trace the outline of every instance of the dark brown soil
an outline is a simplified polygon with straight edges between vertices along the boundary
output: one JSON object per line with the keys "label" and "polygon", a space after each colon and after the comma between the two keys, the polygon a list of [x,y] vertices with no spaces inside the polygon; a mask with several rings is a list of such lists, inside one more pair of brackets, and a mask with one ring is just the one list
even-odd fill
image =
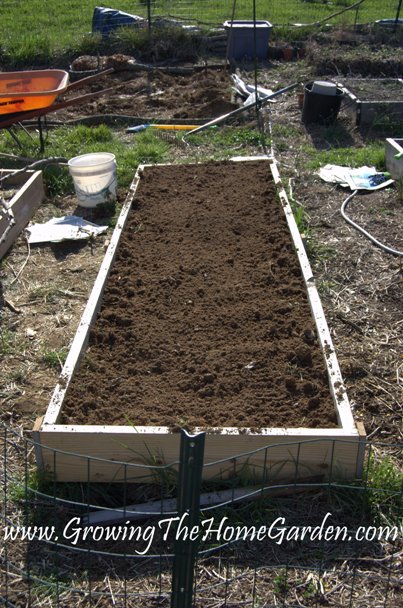
{"label": "dark brown soil", "polygon": [[340,82],[346,86],[348,90],[352,92],[357,97],[362,101],[375,101],[379,102],[388,101],[401,102],[403,98],[403,83],[397,79],[373,79],[365,78],[361,79],[353,78],[341,78]]}
{"label": "dark brown soil", "polygon": [[[125,70],[111,75],[102,76],[96,81],[69,92],[62,99],[76,98],[89,93],[94,93],[93,97],[54,114],[54,118],[67,120],[78,116],[115,115],[125,115],[135,117],[159,119],[163,118],[180,119],[210,118],[231,111],[239,106],[231,102],[231,81],[226,70],[206,69],[196,73],[171,75],[159,70],[150,72]],[[105,94],[94,94],[102,90],[113,88]]]}
{"label": "dark brown soil", "polygon": [[204,165],[155,167],[146,169],[104,293],[102,309],[91,333],[89,348],[67,394],[62,423],[157,425],[195,427],[331,427],[337,425],[333,401],[330,394],[324,360],[313,331],[313,323],[297,257],[292,245],[284,215],[277,198],[268,163],[255,161],[244,163],[209,163]]}

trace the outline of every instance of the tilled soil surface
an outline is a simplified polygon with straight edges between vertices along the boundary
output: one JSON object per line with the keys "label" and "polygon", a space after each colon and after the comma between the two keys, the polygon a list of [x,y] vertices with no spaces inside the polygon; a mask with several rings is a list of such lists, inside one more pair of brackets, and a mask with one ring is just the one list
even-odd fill
{"label": "tilled soil surface", "polygon": [[173,119],[208,118],[229,112],[239,106],[231,102],[231,83],[227,70],[206,68],[195,73],[188,67],[189,74],[170,74],[160,70],[147,71],[122,69],[123,65],[117,73],[101,76],[95,81],[68,92],[63,98],[67,100],[87,95],[91,96],[55,114],[53,118],[67,120],[82,117],[105,115],[128,116],[155,119],[168,118]]}
{"label": "tilled soil surface", "polygon": [[127,226],[124,231],[103,298],[102,308],[91,334],[89,348],[80,369],[68,390],[63,413],[63,423],[158,425],[174,427],[255,427],[285,426],[329,427],[337,425],[323,356],[315,338],[314,327],[298,260],[291,241],[283,211],[276,197],[268,163],[255,161],[243,163],[211,163],[204,165],[147,168],[144,172]]}

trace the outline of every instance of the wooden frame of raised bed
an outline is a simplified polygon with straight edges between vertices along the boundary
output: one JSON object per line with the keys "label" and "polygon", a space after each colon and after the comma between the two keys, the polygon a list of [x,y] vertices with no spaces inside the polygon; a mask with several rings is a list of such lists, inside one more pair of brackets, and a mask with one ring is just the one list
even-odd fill
{"label": "wooden frame of raised bed", "polygon": [[1,188],[17,190],[8,203],[8,210],[0,206],[0,260],[2,258],[31,219],[33,215],[40,205],[45,195],[41,171],[24,171],[16,174],[14,170],[6,169],[0,169],[0,176],[4,177],[10,175],[1,184]]}
{"label": "wooden frame of raised bed", "polygon": [[355,94],[354,89],[354,83],[366,82],[366,79],[350,78],[347,85],[341,83],[337,83],[344,92],[346,96],[347,100],[345,107],[347,111],[353,118],[357,126],[367,126],[382,118],[386,118],[392,121],[399,122],[403,119],[403,79],[399,78],[394,79],[390,78],[384,78],[376,79],[381,88],[383,82],[386,84],[391,82],[400,84],[402,88],[401,92],[402,96],[402,100],[388,100],[382,99],[382,90],[379,91],[379,99],[370,101],[365,99],[363,94]]}
{"label": "wooden frame of raised bed", "polygon": [[[258,430],[241,428],[212,428],[206,433],[204,478],[232,476],[246,467],[254,478],[259,475],[271,480],[332,479],[337,478],[352,479],[360,475],[364,456],[365,432],[357,427],[354,421],[327,325],[308,259],[285,191],[282,185],[275,160],[266,157],[256,157],[234,161],[258,160],[269,164],[273,178],[283,209],[304,280],[320,346],[326,363],[330,390],[336,410],[338,426],[334,428],[266,428]],[[75,336],[60,378],[44,417],[37,420],[33,431],[38,467],[55,474],[56,481],[78,481],[121,482],[127,480],[136,482],[154,478],[151,465],[178,465],[180,434],[162,426],[106,426],[68,425],[60,423],[64,397],[88,342],[90,329],[94,323],[100,306],[104,288],[117,251],[119,240],[126,223],[141,175],[148,167],[140,166],[136,173]]]}
{"label": "wooden frame of raised bed", "polygon": [[390,174],[393,179],[397,180],[401,180],[403,177],[403,138],[387,138],[385,142],[385,159],[386,167]]}

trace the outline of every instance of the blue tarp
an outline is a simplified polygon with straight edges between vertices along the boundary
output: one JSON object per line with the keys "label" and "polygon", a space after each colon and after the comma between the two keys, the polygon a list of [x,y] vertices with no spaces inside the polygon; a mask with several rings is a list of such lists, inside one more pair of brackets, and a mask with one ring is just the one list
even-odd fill
{"label": "blue tarp", "polygon": [[110,32],[119,27],[126,26],[138,26],[145,23],[145,21],[142,17],[126,13],[122,11],[109,8],[99,7],[95,7],[94,10],[92,22],[92,33],[101,33],[103,37],[108,36]]}

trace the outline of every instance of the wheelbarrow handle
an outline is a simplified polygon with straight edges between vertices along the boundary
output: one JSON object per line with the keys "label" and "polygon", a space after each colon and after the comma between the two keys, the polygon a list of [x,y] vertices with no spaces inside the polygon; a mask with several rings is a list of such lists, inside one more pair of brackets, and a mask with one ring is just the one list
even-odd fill
{"label": "wheelbarrow handle", "polygon": [[99,95],[113,92],[122,87],[124,83],[118,85],[97,91],[90,92],[80,96],[53,104],[44,108],[23,112],[13,114],[11,118],[7,115],[5,120],[0,120],[0,128],[8,128],[16,123],[20,123],[24,121],[40,117],[58,110],[66,108]]}
{"label": "wheelbarrow handle", "polygon": [[76,81],[71,83],[67,86],[66,91],[69,91],[78,88],[91,82],[96,80],[101,77],[112,73],[115,72],[115,68],[108,68],[108,69],[98,72],[95,74],[88,76]]}

